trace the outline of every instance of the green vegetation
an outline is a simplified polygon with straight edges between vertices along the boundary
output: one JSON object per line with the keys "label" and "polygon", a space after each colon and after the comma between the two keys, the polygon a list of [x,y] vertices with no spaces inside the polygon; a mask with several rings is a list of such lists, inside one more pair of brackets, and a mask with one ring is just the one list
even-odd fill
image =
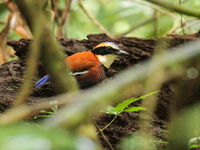
{"label": "green vegetation", "polygon": [[[119,35],[139,25],[149,19],[158,16],[157,19],[137,28],[131,32],[126,35],[129,36],[141,37],[145,38],[155,37],[155,24],[157,27],[156,36],[161,37],[169,33],[182,33],[181,20],[180,14],[174,13],[167,10],[151,4],[144,1],[136,0],[123,0],[125,1],[113,0],[109,1],[105,0],[84,0],[83,3],[85,7],[105,28],[114,35]],[[71,3],[70,12],[64,26],[64,35],[70,38],[83,39],[89,34],[101,32],[98,27],[93,24],[83,12],[80,8],[77,1],[72,1]],[[199,20],[191,17],[184,16],[182,17],[184,32],[188,34],[190,33],[194,33],[200,30],[199,24]],[[0,3],[0,23],[0,30],[4,27],[3,22],[6,22],[9,12],[7,8],[5,3]],[[181,0],[183,1],[181,5],[185,6],[199,10],[200,8],[199,0]],[[21,37],[11,30],[9,33],[9,40],[18,39]],[[58,7],[60,11],[64,10],[66,5],[66,0],[60,0]],[[56,35],[58,27],[56,21],[53,26]],[[50,3],[46,8],[48,13],[53,14],[50,10]],[[171,0],[171,2],[178,4],[180,0]],[[62,20],[58,17],[58,21]]]}
{"label": "green vegetation", "polygon": [[[113,137],[118,133],[105,132],[108,127],[124,113],[141,111],[135,130],[128,131],[129,136],[120,134],[117,136],[122,141],[114,141],[116,147],[120,149],[131,150],[151,150],[164,149],[174,150],[199,149],[200,141],[200,104],[190,105],[183,102],[199,100],[199,86],[195,85],[196,88],[193,93],[196,97],[192,100],[192,95],[186,96],[187,91],[181,92],[175,88],[175,83],[174,79],[182,79],[181,81],[185,83],[192,82],[194,85],[199,76],[200,69],[199,56],[199,41],[195,41],[188,45],[184,39],[176,42],[186,44],[182,47],[167,52],[162,49],[162,53],[154,53],[156,56],[141,65],[131,67],[109,81],[98,86],[87,90],[79,90],[75,80],[69,74],[70,71],[62,61],[65,57],[56,38],[69,38],[82,39],[86,38],[88,34],[101,33],[105,33],[110,37],[115,37],[162,38],[170,34],[175,34],[184,35],[196,33],[200,30],[200,0],[101,0],[45,0],[41,1],[37,0],[0,0],[0,66],[6,62],[16,59],[12,49],[5,44],[10,40],[18,40],[21,38],[29,39],[34,37],[27,58],[27,69],[25,73],[26,79],[21,89],[17,91],[20,94],[16,95],[16,102],[8,110],[0,115],[0,149],[5,150],[85,150],[100,150],[104,149],[99,141],[99,137],[108,145],[109,149],[114,150],[113,146],[105,135],[107,133]],[[63,94],[60,94],[55,97],[40,99],[40,102],[30,105],[25,103],[32,91],[33,81],[37,67],[39,60],[52,77],[52,81]],[[157,100],[159,96],[163,94],[160,90],[165,86],[166,81],[173,79],[172,86],[168,89],[163,97],[172,103],[169,116],[161,116],[166,119],[164,123],[156,120],[159,116],[154,116],[155,108],[160,101]],[[98,116],[99,111],[102,107],[106,107],[104,114],[112,117],[110,122],[102,128],[95,121],[94,116]],[[131,45],[137,53],[129,53],[136,56],[133,61],[138,60],[137,52],[146,58],[146,51],[142,51],[144,47],[141,44],[140,48]],[[137,98],[126,99],[115,106],[111,106],[118,100],[131,95],[141,95],[141,93],[146,94]],[[159,128],[161,138],[158,134],[156,139],[153,130],[158,128],[152,128],[156,123],[160,125]],[[149,99],[141,102],[140,106],[132,106],[134,102],[147,98]],[[11,73],[13,84],[15,84],[15,74]],[[158,113],[166,114],[169,112],[162,112],[162,104]],[[186,88],[189,84],[184,84],[179,87]],[[161,137],[166,131],[167,137]],[[155,47],[163,48],[158,43]],[[120,131],[124,126],[120,124]],[[56,99],[55,104],[50,103]],[[182,109],[177,106],[184,106]],[[155,91],[150,93],[146,91]],[[8,86],[7,90],[11,90]]]}
{"label": "green vegetation", "polygon": [[116,107],[110,106],[109,106],[105,112],[108,114],[118,115],[123,112],[137,112],[141,110],[145,110],[147,109],[140,106],[130,106],[130,107],[128,106],[135,102],[139,100],[141,100],[147,98],[147,97],[152,95],[155,94],[160,93],[157,91],[154,92],[152,92],[145,95],[141,96],[137,98],[132,98],[125,100],[122,102],[118,104],[117,105]]}

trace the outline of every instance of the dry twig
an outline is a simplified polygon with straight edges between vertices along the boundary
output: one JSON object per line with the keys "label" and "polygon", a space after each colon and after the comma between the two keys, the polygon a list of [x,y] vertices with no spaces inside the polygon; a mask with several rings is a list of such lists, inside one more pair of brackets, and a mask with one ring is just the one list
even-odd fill
{"label": "dry twig", "polygon": [[157,15],[156,17],[153,17],[141,23],[140,23],[137,25],[131,28],[127,31],[126,30],[123,34],[122,32],[121,34],[116,36],[116,37],[120,36],[124,36],[134,31],[139,28],[144,26],[154,21],[160,17],[160,16]]}
{"label": "dry twig", "polygon": [[183,25],[177,25],[175,26],[171,29],[170,30],[167,34],[174,34],[176,31],[177,30],[180,28],[181,28],[185,26],[189,23],[196,21],[198,20],[196,19],[188,19],[190,20],[186,20],[186,21],[181,24]]}
{"label": "dry twig", "polygon": [[7,49],[7,45],[6,45],[8,33],[10,28],[10,23],[12,16],[11,14],[10,14],[4,27],[0,33],[0,65],[4,63],[8,60],[9,55]]}
{"label": "dry twig", "polygon": [[63,31],[63,27],[66,21],[68,14],[70,10],[71,2],[73,0],[66,0],[67,2],[66,8],[65,9],[62,14],[61,19],[61,21],[59,25],[58,24],[58,29],[57,38],[61,38],[63,36],[62,31],[63,33],[62,29]]}
{"label": "dry twig", "polygon": [[12,17],[10,23],[10,28],[12,29],[19,35],[23,38],[26,39],[30,39],[31,37],[31,35],[27,28],[24,26],[26,26],[25,22],[21,16],[21,15],[15,3],[11,0],[7,0],[6,3],[7,7],[11,13],[12,15]]}
{"label": "dry twig", "polygon": [[57,23],[58,11],[58,5],[60,0],[55,0],[55,2],[54,4],[52,0],[53,10],[53,21],[56,21]]}
{"label": "dry twig", "polygon": [[111,150],[114,150],[113,146],[111,144],[103,132],[96,123],[95,125],[96,127],[101,134],[102,137],[105,141]]}
{"label": "dry twig", "polygon": [[109,37],[113,37],[111,33],[104,28],[94,17],[90,14],[84,6],[82,2],[82,0],[79,0],[79,5],[80,7],[89,19],[99,28],[102,32],[107,34]]}
{"label": "dry twig", "polygon": [[[184,35],[185,34],[183,21],[183,16],[184,15],[180,14],[180,19],[181,17],[180,22],[182,30],[182,34]],[[179,0],[179,5],[181,5],[182,4],[181,0]]]}

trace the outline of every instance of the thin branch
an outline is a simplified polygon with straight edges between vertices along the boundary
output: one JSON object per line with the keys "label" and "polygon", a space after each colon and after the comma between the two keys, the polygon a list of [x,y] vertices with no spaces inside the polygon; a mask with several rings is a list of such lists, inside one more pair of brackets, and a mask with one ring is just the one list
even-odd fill
{"label": "thin branch", "polygon": [[107,34],[109,37],[113,37],[111,33],[104,28],[103,25],[100,24],[87,10],[84,6],[82,2],[82,0],[79,0],[79,5],[80,7],[89,19],[99,28],[102,32]]}
{"label": "thin branch", "polygon": [[98,129],[102,136],[102,137],[105,141],[111,150],[115,150],[114,149],[112,145],[104,134],[102,130],[101,130],[97,124],[95,124],[96,128]]}
{"label": "thin branch", "polygon": [[12,16],[12,14],[9,14],[7,21],[3,29],[1,30],[0,35],[0,65],[6,62],[9,56],[7,55],[9,55],[7,49],[7,44],[6,46],[7,41],[8,33],[10,29],[10,24]]}
{"label": "thin branch", "polygon": [[154,9],[152,10],[156,10],[164,15],[166,15],[172,18],[177,20],[178,19],[179,19],[177,16],[170,12],[166,10],[162,9],[155,5],[144,1],[138,0],[126,0],[128,1],[140,4],[148,7]]}
{"label": "thin branch", "polygon": [[144,26],[154,21],[160,17],[160,16],[157,15],[156,17],[153,17],[149,19],[144,21],[145,22],[140,23],[137,25],[131,28],[127,31],[126,30],[123,34],[122,32],[121,34],[116,36],[116,37],[120,36],[124,36],[134,31],[139,28]]}
{"label": "thin branch", "polygon": [[170,30],[167,34],[174,34],[175,33],[177,29],[181,28],[182,26],[186,26],[187,24],[198,20],[196,19],[188,19],[190,20],[186,20],[186,21],[181,24],[183,25],[179,25],[175,26],[171,29]]}
{"label": "thin branch", "polygon": [[59,25],[58,24],[58,29],[57,38],[61,38],[63,36],[62,31],[64,25],[66,21],[70,8],[72,0],[66,0],[67,2],[66,8],[65,9],[62,14],[61,19],[61,21]]}
{"label": "thin branch", "polygon": [[102,132],[107,128],[115,121],[118,116],[119,115],[115,115],[115,116],[106,126],[101,129],[98,129]]}
{"label": "thin branch", "polygon": [[200,18],[200,11],[196,9],[192,8],[189,8],[184,6],[180,6],[172,2],[161,0],[144,0],[150,2],[165,8],[176,12],[181,13],[185,15],[191,16],[195,17]]}
{"label": "thin branch", "polygon": [[55,3],[51,2],[53,3],[53,21],[56,21],[58,16],[58,5],[60,0],[55,0]]}
{"label": "thin branch", "polygon": [[23,38],[25,39],[29,39],[31,38],[31,34],[28,29],[29,28],[24,27],[26,26],[25,22],[20,13],[18,9],[16,4],[12,1],[14,0],[7,0],[6,3],[7,7],[11,13],[12,15],[10,26],[11,30],[12,29],[19,35]]}
{"label": "thin branch", "polygon": [[[157,19],[156,19],[154,23],[153,31],[155,39],[156,38],[158,37],[158,23]],[[158,17],[158,12],[155,10],[154,9],[153,18],[157,18]]]}
{"label": "thin branch", "polygon": [[[183,21],[183,16],[184,15],[180,14],[181,19],[180,19],[182,31],[183,35],[185,34]],[[179,0],[179,5],[181,5],[182,4],[181,0]]]}

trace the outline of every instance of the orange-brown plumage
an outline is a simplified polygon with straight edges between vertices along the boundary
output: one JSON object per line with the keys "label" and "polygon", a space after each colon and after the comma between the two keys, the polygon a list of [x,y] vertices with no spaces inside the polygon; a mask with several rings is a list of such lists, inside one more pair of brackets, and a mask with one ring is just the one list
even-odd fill
{"label": "orange-brown plumage", "polygon": [[76,78],[78,82],[80,87],[83,88],[89,87],[96,84],[100,82],[104,79],[106,78],[105,73],[103,67],[97,57],[90,51],[85,51],[87,52],[83,52],[77,53],[73,55],[66,58],[66,61],[70,68],[72,72],[81,72],[88,71],[87,73],[79,75],[76,75]]}
{"label": "orange-brown plumage", "polygon": [[[71,74],[76,77],[77,80],[79,84],[80,88],[85,88],[90,87],[99,83],[106,78],[106,77],[103,66],[107,68],[111,67],[110,66],[117,57],[117,55],[123,54],[127,55],[128,53],[124,51],[119,49],[119,48],[115,43],[109,42],[103,42],[94,47],[91,51],[80,52],[72,55],[68,57],[65,59],[71,70]],[[50,77],[50,75],[46,75],[35,84],[35,86],[40,86],[44,84]]]}

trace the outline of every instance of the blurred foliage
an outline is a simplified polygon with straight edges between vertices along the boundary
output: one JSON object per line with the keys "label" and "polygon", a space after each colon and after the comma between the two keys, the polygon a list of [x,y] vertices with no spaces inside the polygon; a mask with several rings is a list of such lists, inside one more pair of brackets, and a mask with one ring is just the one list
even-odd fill
{"label": "blurred foliage", "polygon": [[123,139],[121,143],[120,143],[118,147],[119,149],[132,150],[156,150],[156,145],[154,141],[155,141],[153,137],[151,136],[139,133],[136,133],[128,137]]}
{"label": "blurred foliage", "polygon": [[55,129],[51,130],[45,129],[40,126],[40,127],[30,123],[17,123],[19,124],[15,124],[7,126],[1,126],[0,129],[0,149],[3,150],[42,150],[52,150],[50,149],[57,150],[67,149],[70,150],[75,150],[76,148],[75,144],[76,145],[75,141],[76,137],[62,129]]}
{"label": "blurred foliage", "polygon": [[200,145],[200,104],[198,103],[188,108],[183,110],[175,115],[170,124],[169,129],[169,149],[184,150],[188,149],[188,147],[191,148],[195,148],[199,149]]}
{"label": "blurred foliage", "polygon": [[[106,29],[114,35],[119,35],[124,32],[128,31],[131,28],[153,17],[154,17],[154,10],[152,6],[152,8],[148,5],[139,4],[138,1],[134,2],[134,0],[113,0],[109,1],[105,0],[84,0],[83,2],[88,12],[92,14]],[[78,0],[73,0],[71,5],[70,10],[68,17],[64,26],[64,33],[68,38],[72,38],[81,39],[86,38],[87,34],[99,33],[101,32],[87,17],[80,8],[78,4]],[[181,19],[180,14],[170,12],[168,13],[172,15],[179,19],[179,20],[163,14],[157,10],[156,12],[159,16],[157,20],[153,22],[140,27],[136,30],[126,35],[128,36],[132,36],[144,38],[150,38],[155,36],[154,32],[156,26],[156,32],[158,37],[164,36],[166,34],[175,26],[180,26],[181,23],[180,20]],[[200,28],[199,24],[199,20],[188,22],[188,23],[184,25],[185,29],[185,33],[193,33],[197,32]],[[6,22],[8,15],[9,11],[4,3],[0,3],[0,31],[3,27],[2,22]],[[181,5],[186,5],[186,6],[198,9],[200,8],[200,0],[182,0]],[[66,6],[66,0],[60,0],[59,5],[58,3],[59,12],[64,10]],[[20,38],[16,33],[11,31],[9,34],[9,40],[19,39]],[[192,17],[183,16],[183,22],[186,22],[192,18]],[[182,29],[178,27],[175,33],[182,33]],[[57,25],[58,24],[54,23],[54,28],[55,34],[57,31]],[[178,4],[180,0],[168,0]],[[143,3],[147,3],[144,0]],[[159,8],[163,10],[165,9]]]}
{"label": "blurred foliage", "polygon": [[[126,35],[127,36],[131,36],[144,38],[161,37],[169,33],[181,34],[184,27],[184,33],[190,34],[198,32],[200,29],[200,21],[195,18],[186,16],[171,12],[160,7],[156,6],[157,10],[154,9],[155,5],[150,5],[143,0],[141,4],[139,0],[95,0],[84,0],[83,3],[87,10],[96,19],[110,32],[114,35],[119,35],[130,30],[132,27],[140,26],[136,29]],[[0,126],[0,149],[7,150],[35,150],[41,149],[45,150],[56,149],[76,149],[78,144],[82,150],[85,145],[87,150],[91,149],[92,145],[94,145],[88,138],[75,135],[68,132],[64,129],[46,129],[40,124],[35,125],[31,123],[21,123],[8,126]],[[176,150],[177,145],[182,148],[182,146],[188,148],[188,143],[190,148],[199,146],[199,137],[200,132],[199,127],[199,117],[194,119],[194,116],[199,116],[199,111],[196,111],[196,114],[189,112],[189,116],[184,115],[179,118],[170,129],[171,133],[170,146]],[[80,8],[78,4],[78,0],[72,0],[69,14],[63,27],[64,29],[64,36],[69,38],[84,39],[88,34],[101,33],[100,29],[92,23]],[[139,134],[135,134],[126,139],[124,139],[118,147],[122,149],[156,149],[155,139],[153,137]],[[149,93],[151,94],[134,99],[130,99],[121,103],[114,108],[112,108],[111,114],[117,115],[124,111],[136,111],[135,108],[141,110],[145,108],[139,107],[133,107],[127,109],[128,105],[138,100],[139,100],[156,93]],[[10,12],[4,1],[0,1],[0,31],[2,30],[7,21]],[[191,8],[200,9],[200,0],[182,0],[180,4]],[[14,30],[9,30],[8,40],[17,40],[21,38]],[[58,15],[61,16],[62,11],[66,8],[66,0],[60,0],[58,6]],[[47,3],[48,4],[44,7],[47,11],[50,20],[52,20],[52,14],[51,5]],[[38,118],[50,117],[55,112],[44,112],[47,114],[35,116]],[[52,27],[56,36],[57,33],[58,24],[54,21]],[[157,16],[158,18],[150,23],[143,25],[139,25],[144,22]],[[178,4],[181,0],[167,0]],[[192,123],[195,127],[185,123],[185,120],[191,120],[186,123]],[[185,134],[184,138],[175,135],[182,135]],[[62,21],[59,17],[58,22]],[[45,1],[50,3],[50,0]],[[88,132],[88,127],[85,131]],[[166,12],[164,15],[162,11]]]}

